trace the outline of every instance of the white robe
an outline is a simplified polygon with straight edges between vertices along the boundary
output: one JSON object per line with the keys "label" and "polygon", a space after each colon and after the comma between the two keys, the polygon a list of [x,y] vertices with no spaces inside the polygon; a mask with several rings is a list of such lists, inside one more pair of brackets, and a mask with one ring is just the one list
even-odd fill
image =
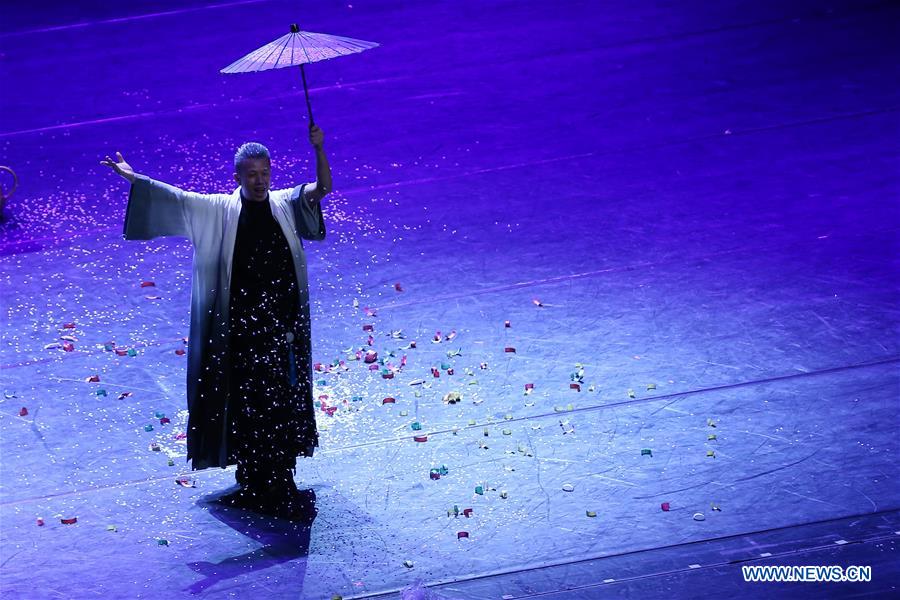
{"label": "white robe", "polygon": [[[164,236],[186,237],[194,247],[187,377],[187,398],[191,418],[188,431],[188,457],[194,469],[227,465],[229,452],[227,447],[229,392],[228,376],[229,318],[230,285],[235,242],[241,208],[240,187],[231,194],[197,194],[139,175],[131,187],[124,225],[124,237],[128,240],[147,240]],[[310,318],[306,257],[301,239],[322,240],[326,234],[320,203],[305,199],[302,186],[269,192],[269,201],[273,215],[282,229],[292,254],[299,292],[300,322],[309,324]],[[302,341],[308,359],[311,349],[309,337]],[[221,403],[215,406],[203,406],[209,402]]]}

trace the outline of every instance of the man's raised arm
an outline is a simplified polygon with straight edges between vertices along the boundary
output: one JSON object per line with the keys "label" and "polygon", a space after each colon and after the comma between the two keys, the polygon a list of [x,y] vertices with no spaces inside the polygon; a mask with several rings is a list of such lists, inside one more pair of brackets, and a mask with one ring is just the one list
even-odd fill
{"label": "man's raised arm", "polygon": [[316,182],[305,187],[304,194],[307,200],[314,203],[319,201],[332,190],[332,180],[330,166],[324,150],[324,134],[318,126],[311,125],[309,139],[315,151],[316,161]]}
{"label": "man's raised arm", "polygon": [[131,184],[128,205],[126,211],[123,230],[124,238],[130,240],[147,240],[165,236],[184,237],[195,243],[194,221],[203,221],[204,213],[210,209],[211,205],[204,196],[183,190],[137,173],[124,159],[121,153],[117,152],[115,160],[108,156],[100,163],[107,166]]}

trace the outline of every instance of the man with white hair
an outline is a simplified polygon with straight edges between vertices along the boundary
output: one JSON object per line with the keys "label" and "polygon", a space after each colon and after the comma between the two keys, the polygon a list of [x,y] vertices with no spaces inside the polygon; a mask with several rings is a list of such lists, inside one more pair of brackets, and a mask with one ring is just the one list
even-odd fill
{"label": "man with white hair", "polygon": [[194,469],[236,464],[239,490],[221,499],[224,503],[287,518],[305,518],[307,509],[293,479],[297,456],[311,456],[318,442],[313,404],[309,298],[306,261],[302,240],[323,240],[326,234],[320,200],[332,189],[331,171],[323,147],[324,133],[313,124],[308,135],[316,156],[316,182],[287,189],[270,190],[271,162],[267,148],[257,143],[243,144],[234,157],[234,180],[240,185],[232,194],[201,194],[185,191],[136,173],[120,153],[101,162],[132,183],[124,227],[125,240],[146,240],[164,236],[187,237],[194,249],[187,383],[189,418],[187,435],[188,457]]}

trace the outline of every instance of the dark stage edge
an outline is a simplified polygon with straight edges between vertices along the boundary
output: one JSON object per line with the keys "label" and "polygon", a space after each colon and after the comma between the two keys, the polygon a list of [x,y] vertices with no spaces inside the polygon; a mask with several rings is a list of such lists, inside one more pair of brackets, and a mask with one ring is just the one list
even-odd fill
{"label": "dark stage edge", "polygon": [[[676,546],[654,548],[536,568],[480,576],[432,585],[426,589],[437,597],[467,598],[472,600],[542,598],[709,598],[711,593],[721,597],[746,597],[750,587],[755,597],[778,598],[889,598],[899,594],[900,564],[897,560],[900,537],[900,511],[893,510],[688,543]],[[871,565],[875,574],[871,582],[791,583],[746,583],[740,568],[746,565]],[[396,597],[397,591],[387,593],[351,596],[347,598],[382,600]]]}

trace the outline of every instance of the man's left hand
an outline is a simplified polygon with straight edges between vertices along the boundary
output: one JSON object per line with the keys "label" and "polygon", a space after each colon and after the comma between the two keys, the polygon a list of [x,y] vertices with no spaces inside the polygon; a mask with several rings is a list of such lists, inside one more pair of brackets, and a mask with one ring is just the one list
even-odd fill
{"label": "man's left hand", "polygon": [[324,133],[317,125],[314,124],[310,126],[309,139],[314,148],[318,149],[322,149],[324,141]]}

